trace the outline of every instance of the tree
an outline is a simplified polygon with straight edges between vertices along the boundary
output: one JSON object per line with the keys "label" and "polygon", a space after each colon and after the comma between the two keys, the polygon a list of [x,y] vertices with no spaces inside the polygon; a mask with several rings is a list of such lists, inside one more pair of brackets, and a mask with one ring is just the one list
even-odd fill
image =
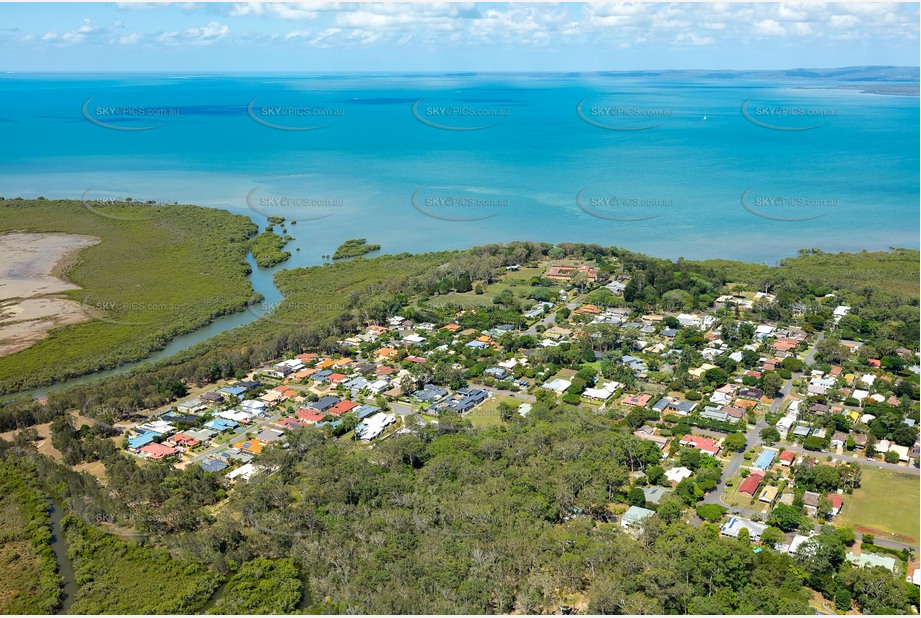
{"label": "tree", "polygon": [[765,371],[761,377],[761,389],[766,397],[773,398],[777,397],[783,385],[784,381],[780,375],[772,371]]}
{"label": "tree", "polygon": [[679,458],[679,463],[683,466],[695,471],[701,466],[701,452],[695,449],[685,449],[681,454]]}
{"label": "tree", "polygon": [[750,533],[748,528],[744,527],[739,530],[737,538],[741,542],[746,544],[750,544]]}
{"label": "tree", "polygon": [[835,594],[835,602],[836,608],[840,611],[846,611],[850,609],[852,600],[850,591],[844,586],[838,588]]}
{"label": "tree", "polygon": [[726,508],[718,504],[704,504],[697,507],[696,511],[699,517],[707,521],[714,522],[718,521],[726,512]]}
{"label": "tree", "polygon": [[638,487],[634,487],[628,492],[627,501],[631,506],[644,507],[646,506],[646,502],[645,495],[642,489]]}
{"label": "tree", "polygon": [[747,446],[744,433],[731,433],[723,440],[723,446],[728,450],[734,452],[744,452]]}
{"label": "tree", "polygon": [[703,492],[692,479],[687,478],[679,482],[675,490],[676,494],[685,501],[687,505],[692,505],[703,497]]}
{"label": "tree", "polygon": [[856,536],[854,532],[851,528],[836,528],[835,533],[842,542],[847,546],[853,545],[856,539]]}
{"label": "tree", "polygon": [[665,472],[663,467],[659,465],[654,465],[647,469],[646,472],[647,478],[650,485],[659,485],[665,478]]}
{"label": "tree", "polygon": [[809,436],[803,440],[803,446],[806,450],[815,451],[822,451],[825,447],[825,439],[813,436]]}
{"label": "tree", "polygon": [[783,504],[779,504],[772,510],[768,520],[769,524],[778,528],[783,531],[788,532],[795,530],[799,527],[800,522],[801,512],[797,508],[790,505]]}
{"label": "tree", "polygon": [[781,436],[778,430],[773,426],[769,426],[762,429],[759,433],[761,437],[763,442],[769,445],[780,441]]}
{"label": "tree", "polygon": [[893,441],[902,446],[912,446],[917,439],[918,433],[916,429],[903,424],[902,424],[892,430],[891,435]]}
{"label": "tree", "polygon": [[239,571],[230,578],[225,591],[215,607],[216,612],[224,614],[275,614],[290,613],[294,611],[301,599],[304,587],[299,575],[298,570],[291,558],[271,560],[262,557],[258,557],[243,564]]}
{"label": "tree", "polygon": [[886,463],[893,464],[897,464],[899,460],[899,454],[894,451],[887,451],[884,456]]}
{"label": "tree", "polygon": [[784,538],[782,530],[774,526],[770,526],[761,534],[761,539],[762,543],[770,547],[772,547],[783,542]]}

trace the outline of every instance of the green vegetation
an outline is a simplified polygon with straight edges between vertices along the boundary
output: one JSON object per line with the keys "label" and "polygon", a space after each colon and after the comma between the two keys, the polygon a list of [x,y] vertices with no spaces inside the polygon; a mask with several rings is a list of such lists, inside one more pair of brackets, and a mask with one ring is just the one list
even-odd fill
{"label": "green vegetation", "polygon": [[[575,602],[595,613],[808,613],[811,589],[843,603],[848,594],[860,611],[906,612],[917,593],[889,574],[858,572],[843,560],[843,538],[826,530],[794,557],[767,548],[756,555],[747,541],[720,538],[711,522],[694,529],[681,520],[721,478],[720,460],[675,446],[679,462],[695,472],[664,499],[635,539],[617,525],[627,505],[645,503],[640,486],[663,475],[659,447],[631,434],[652,412],[641,410],[626,414],[561,404],[551,392],[539,389],[529,417],[518,417],[504,401],[495,401],[498,422],[490,426],[445,412],[434,425],[409,426],[368,448],[312,428],[287,433],[287,448],[268,446],[258,461],[273,470],[237,484],[228,495],[216,478],[193,465],[181,471],[153,463],[138,464],[118,451],[104,428],[79,430],[58,419],[52,423],[52,442],[67,464],[100,461],[106,469],[106,486],[63,465],[46,465],[41,477],[68,496],[68,506],[88,522],[103,514],[146,534],[143,548],[103,535],[110,518],[91,528],[75,520],[68,526],[73,551],[87,559],[77,567],[81,590],[77,611],[202,611],[224,573],[232,574],[224,590],[214,596],[214,611],[362,613],[549,613]],[[614,268],[603,256],[623,255],[632,286],[627,302],[634,310],[703,304],[725,286],[720,274],[693,263],[656,260],[618,250],[574,244],[512,243],[437,254],[386,256],[281,272],[275,278],[286,299],[268,318],[225,333],[149,369],[52,396],[47,404],[8,405],[0,419],[8,428],[60,417],[66,409],[86,404],[88,415],[127,417],[136,406],[167,402],[187,387],[236,376],[279,357],[303,352],[342,353],[340,339],[397,314],[416,322],[457,320],[462,328],[488,329],[500,324],[524,325],[518,308],[529,297],[510,283],[487,304],[456,316],[453,308],[430,302],[436,297],[473,293],[473,281],[488,288],[502,280],[505,265],[591,253],[603,268]],[[574,383],[565,396],[577,402],[598,373],[651,394],[619,360],[638,335],[598,324],[587,338],[540,350],[533,336],[514,331],[495,337],[499,350],[471,351],[438,328],[428,335],[429,345],[443,343],[448,349],[430,354],[427,363],[398,363],[410,373],[403,382],[463,386],[505,352],[530,349],[528,366],[513,369],[514,377],[565,376]],[[713,371],[704,381],[687,374],[706,341],[698,329],[682,328],[674,339],[684,350],[663,385],[670,391],[708,394],[721,375]],[[859,470],[821,465],[797,473],[796,486],[823,492],[860,486]],[[690,430],[681,418],[672,428],[660,426],[661,435]],[[302,603],[307,573],[316,605]],[[721,508],[700,507],[701,517],[718,520]],[[904,334],[904,323],[888,331],[896,339]],[[6,442],[0,442],[11,458],[20,456]],[[372,351],[362,343],[348,355]],[[727,377],[735,368],[718,359]],[[548,287],[536,274],[533,289]]]}
{"label": "green vegetation", "polygon": [[58,576],[55,558],[51,548],[51,524],[48,512],[48,504],[25,474],[11,467],[3,466],[0,470],[0,562],[0,614],[50,614],[59,606],[61,598],[61,582]]}
{"label": "green vegetation", "polygon": [[360,256],[369,253],[380,250],[381,246],[377,244],[367,244],[365,238],[347,240],[340,245],[333,254],[332,259],[336,260]]}
{"label": "green vegetation", "polygon": [[194,331],[219,316],[240,310],[251,299],[252,289],[246,277],[250,269],[245,260],[248,237],[257,230],[247,218],[215,209],[190,206],[146,206],[126,204],[100,207],[95,210],[133,219],[114,219],[95,214],[78,201],[0,200],[0,233],[12,231],[73,233],[99,237],[99,244],[82,250],[66,276],[81,288],[61,295],[81,303],[93,320],[56,329],[51,336],[20,352],[0,357],[0,393],[13,392],[112,367],[147,356],[178,335]]}
{"label": "green vegetation", "polygon": [[78,586],[77,597],[69,612],[75,614],[149,614],[194,613],[204,605],[221,582],[221,577],[194,562],[178,559],[165,549],[142,547],[132,543],[127,543],[91,528],[77,518],[67,517],[64,521],[70,556],[74,564]]}
{"label": "green vegetation", "polygon": [[254,259],[260,268],[266,268],[274,266],[287,260],[291,257],[291,253],[283,250],[288,241],[283,237],[269,230],[266,230],[256,236],[251,243],[251,251]]}
{"label": "green vegetation", "polygon": [[301,601],[304,586],[293,560],[289,558],[274,560],[259,557],[251,561],[244,563],[238,572],[231,577],[214,607],[209,613],[218,614],[285,614],[293,612]]}
{"label": "green vegetation", "polygon": [[920,497],[918,476],[893,472],[883,469],[868,466],[863,469],[861,487],[845,498],[845,502],[841,513],[835,518],[836,525],[853,527],[859,532],[869,532],[877,535],[895,537],[903,542],[916,543],[921,536],[919,532],[919,522],[921,518],[919,511],[919,503]]}

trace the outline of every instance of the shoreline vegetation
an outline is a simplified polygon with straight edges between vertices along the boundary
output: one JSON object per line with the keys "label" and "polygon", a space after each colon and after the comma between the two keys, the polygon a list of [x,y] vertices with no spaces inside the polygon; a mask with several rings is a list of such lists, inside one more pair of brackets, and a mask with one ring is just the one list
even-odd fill
{"label": "shoreline vegetation", "polygon": [[381,249],[381,245],[377,244],[368,244],[365,238],[351,239],[344,242],[337,248],[332,256],[332,260],[338,260],[361,256]]}
{"label": "shoreline vegetation", "polygon": [[0,394],[12,393],[99,371],[147,357],[175,337],[203,327],[221,315],[241,311],[255,294],[247,277],[252,270],[246,259],[250,240],[259,229],[247,217],[209,208],[179,205],[157,206],[126,203],[115,203],[89,208],[80,200],[4,199],[0,201],[0,234],[73,234],[100,238],[98,243],[82,249],[77,256],[68,259],[63,275],[79,289],[62,290],[58,296],[78,305],[86,321],[51,330],[49,336],[22,350],[0,357]]}

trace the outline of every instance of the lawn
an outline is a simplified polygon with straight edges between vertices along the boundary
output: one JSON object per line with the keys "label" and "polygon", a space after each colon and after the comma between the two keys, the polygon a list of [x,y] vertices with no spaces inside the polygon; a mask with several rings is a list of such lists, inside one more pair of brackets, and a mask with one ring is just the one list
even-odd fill
{"label": "lawn", "polygon": [[916,543],[921,536],[919,532],[919,493],[919,481],[917,475],[894,472],[867,466],[863,468],[861,488],[849,496],[845,495],[842,511],[834,523],[839,526],[850,526],[861,532],[867,532],[879,536],[885,536],[907,542]]}
{"label": "lawn", "polygon": [[[753,498],[746,494],[739,493],[739,488],[744,479],[738,473],[733,479],[733,485],[727,488],[722,497],[723,502],[734,507],[739,507],[762,512],[764,511],[767,504],[758,500],[757,496]],[[763,484],[759,491],[763,488]]]}
{"label": "lawn", "polygon": [[[474,291],[459,293],[452,293],[430,298],[427,303],[433,306],[444,306],[450,304],[455,304],[464,308],[492,305],[494,298],[504,291],[509,290],[525,304],[532,303],[536,304],[537,301],[529,301],[527,297],[533,289],[528,280],[533,276],[541,275],[545,269],[523,269],[517,272],[509,272],[503,275],[495,282],[484,286],[484,294],[478,294]],[[560,287],[555,285],[549,287],[552,297],[555,299]],[[474,282],[474,287],[484,284],[481,282]]]}
{"label": "lawn", "polygon": [[522,402],[514,398],[497,396],[490,399],[467,414],[466,417],[476,428],[486,428],[498,426],[503,424],[498,408],[502,401],[508,401],[517,407]]}

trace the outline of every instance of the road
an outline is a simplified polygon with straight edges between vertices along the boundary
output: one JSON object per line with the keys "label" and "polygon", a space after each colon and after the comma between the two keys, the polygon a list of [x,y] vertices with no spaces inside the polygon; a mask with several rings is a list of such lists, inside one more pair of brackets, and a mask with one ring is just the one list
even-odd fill
{"label": "road", "polygon": [[[555,314],[558,309],[554,309],[542,318],[536,323],[525,331],[524,334],[534,335],[538,335],[537,327],[541,325],[545,327],[549,327],[555,325]],[[569,302],[566,306],[570,311],[574,310],[580,306],[580,302]]]}
{"label": "road", "polygon": [[[786,380],[780,390],[780,394],[773,401],[769,409],[745,434],[746,442],[749,448],[762,445],[760,432],[769,426],[765,419],[778,411],[784,400],[792,390],[794,381],[803,375],[799,372],[792,375],[790,379]],[[728,480],[735,476],[744,462],[744,452],[734,454],[724,469],[720,482],[717,487],[705,496],[704,503],[709,504],[719,504],[731,509],[730,505],[722,502],[722,496],[726,489]],[[813,362],[815,354],[815,344],[804,357],[804,362],[807,366]],[[816,340],[816,344],[823,339],[823,334],[819,333]]]}
{"label": "road", "polygon": [[890,464],[880,460],[868,460],[864,457],[859,457],[807,450],[798,445],[792,444],[782,444],[783,449],[799,453],[805,453],[813,455],[814,457],[823,459],[830,456],[834,460],[860,463],[862,466],[875,467],[901,473],[918,475],[921,474],[921,470],[913,466]]}
{"label": "road", "polygon": [[239,438],[243,437],[248,433],[261,430],[281,419],[284,415],[274,415],[253,425],[242,426],[233,432],[229,440],[222,444],[209,448],[193,457],[180,462],[181,466],[184,467],[208,458],[227,448]]}

